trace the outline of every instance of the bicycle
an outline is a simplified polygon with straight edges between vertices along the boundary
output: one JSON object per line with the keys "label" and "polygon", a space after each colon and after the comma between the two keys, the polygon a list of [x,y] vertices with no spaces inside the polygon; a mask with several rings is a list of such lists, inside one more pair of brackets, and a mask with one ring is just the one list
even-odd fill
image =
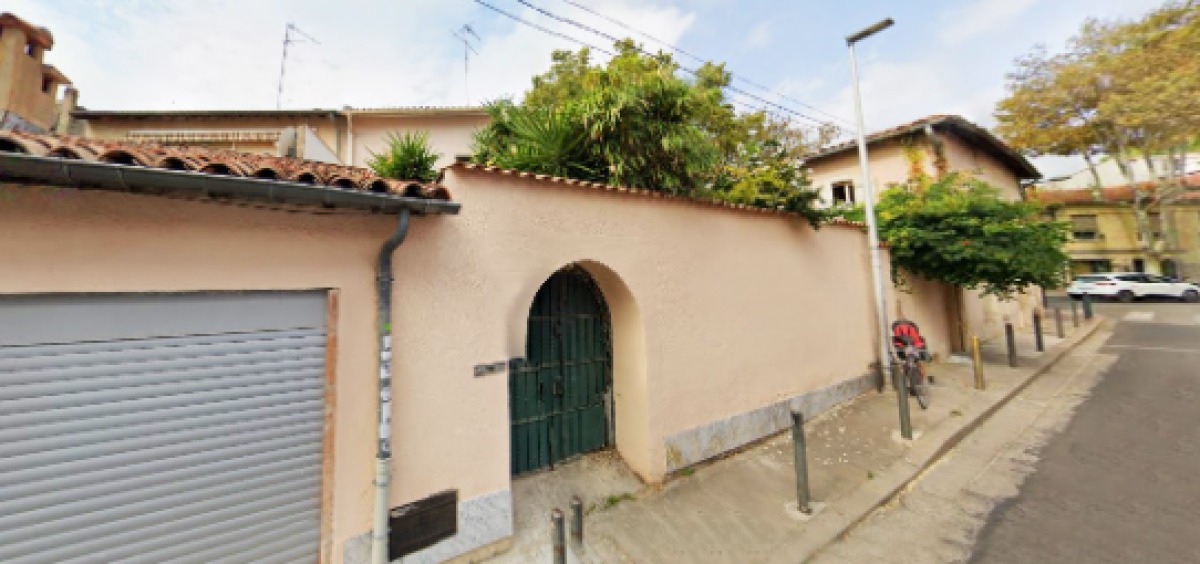
{"label": "bicycle", "polygon": [[929,383],[933,382],[933,376],[926,378],[921,364],[922,360],[928,360],[928,353],[925,343],[916,324],[906,319],[899,319],[892,324],[892,343],[894,366],[899,366],[901,378],[900,384],[906,387],[917,400],[922,409],[927,409],[930,402],[930,394]]}

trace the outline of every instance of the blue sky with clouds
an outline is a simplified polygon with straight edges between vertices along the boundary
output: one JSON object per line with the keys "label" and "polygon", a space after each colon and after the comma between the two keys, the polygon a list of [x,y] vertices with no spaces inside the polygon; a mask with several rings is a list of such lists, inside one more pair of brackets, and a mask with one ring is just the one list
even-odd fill
{"label": "blue sky with clouds", "polygon": [[[576,45],[506,19],[470,0],[5,0],[3,9],[52,30],[57,42],[47,59],[74,80],[81,93],[81,103],[91,109],[275,108],[283,32],[289,21],[321,42],[291,45],[283,99],[284,108],[460,105],[523,92],[531,76],[548,68],[550,50]],[[740,84],[746,89],[807,114],[823,117],[794,99],[846,120],[853,118],[844,35],[887,16],[896,19],[896,26],[864,42],[859,52],[868,129],[880,129],[932,113],[957,113],[985,125],[992,125],[991,109],[1004,92],[1004,76],[1014,58],[1040,42],[1058,49],[1085,18],[1135,17],[1161,4],[1161,0],[857,0],[831,1],[707,0],[573,0],[692,53],[726,63],[732,71],[791,99]],[[492,5],[549,28],[602,46],[606,40],[543,16],[513,0],[485,0]],[[526,0],[532,4],[615,35],[632,33],[560,0]],[[464,79],[462,48],[450,31],[469,23],[481,37]],[[1039,162],[1047,175],[1069,170],[1072,163]]]}

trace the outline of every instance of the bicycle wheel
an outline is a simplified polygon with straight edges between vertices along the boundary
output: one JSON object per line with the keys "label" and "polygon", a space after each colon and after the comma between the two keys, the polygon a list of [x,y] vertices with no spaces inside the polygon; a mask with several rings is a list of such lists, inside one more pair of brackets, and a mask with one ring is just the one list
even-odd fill
{"label": "bicycle wheel", "polygon": [[913,366],[909,368],[909,382],[916,397],[918,403],[922,409],[927,409],[930,402],[930,392],[928,383],[923,381],[914,384],[919,376],[919,368]]}

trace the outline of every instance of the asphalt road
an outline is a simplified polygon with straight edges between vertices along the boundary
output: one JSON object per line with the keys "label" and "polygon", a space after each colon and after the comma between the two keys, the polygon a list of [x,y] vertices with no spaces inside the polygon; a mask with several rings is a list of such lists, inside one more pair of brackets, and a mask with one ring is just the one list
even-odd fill
{"label": "asphalt road", "polygon": [[971,563],[1073,562],[1200,562],[1200,305],[1138,302],[1131,304],[1097,304],[1097,311],[1118,322],[1113,334],[1099,351],[1117,358],[1063,430],[1047,440],[1034,469],[1014,497],[1001,502],[988,516],[974,548]]}

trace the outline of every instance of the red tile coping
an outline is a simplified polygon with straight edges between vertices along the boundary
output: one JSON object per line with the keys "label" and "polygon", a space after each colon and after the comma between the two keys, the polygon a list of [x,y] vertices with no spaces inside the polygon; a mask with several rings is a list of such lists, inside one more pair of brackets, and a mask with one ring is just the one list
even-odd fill
{"label": "red tile coping", "polygon": [[365,168],[325,163],[300,159],[216,149],[58,135],[37,134],[14,130],[0,131],[0,151],[18,152],[36,156],[53,157],[219,175],[245,177],[301,183],[352,190],[386,193],[407,197],[450,201],[450,192],[441,184],[386,179]]}
{"label": "red tile coping", "polygon": [[[767,215],[797,217],[792,213],[779,209],[758,207],[745,204],[733,203],[711,198],[705,198],[675,195],[646,189],[617,186],[602,183],[528,172],[468,162],[459,161],[444,168],[448,169],[460,169],[519,178],[609,192],[708,205],[723,208]],[[857,228],[865,228],[865,223],[836,218],[824,224]]]}

